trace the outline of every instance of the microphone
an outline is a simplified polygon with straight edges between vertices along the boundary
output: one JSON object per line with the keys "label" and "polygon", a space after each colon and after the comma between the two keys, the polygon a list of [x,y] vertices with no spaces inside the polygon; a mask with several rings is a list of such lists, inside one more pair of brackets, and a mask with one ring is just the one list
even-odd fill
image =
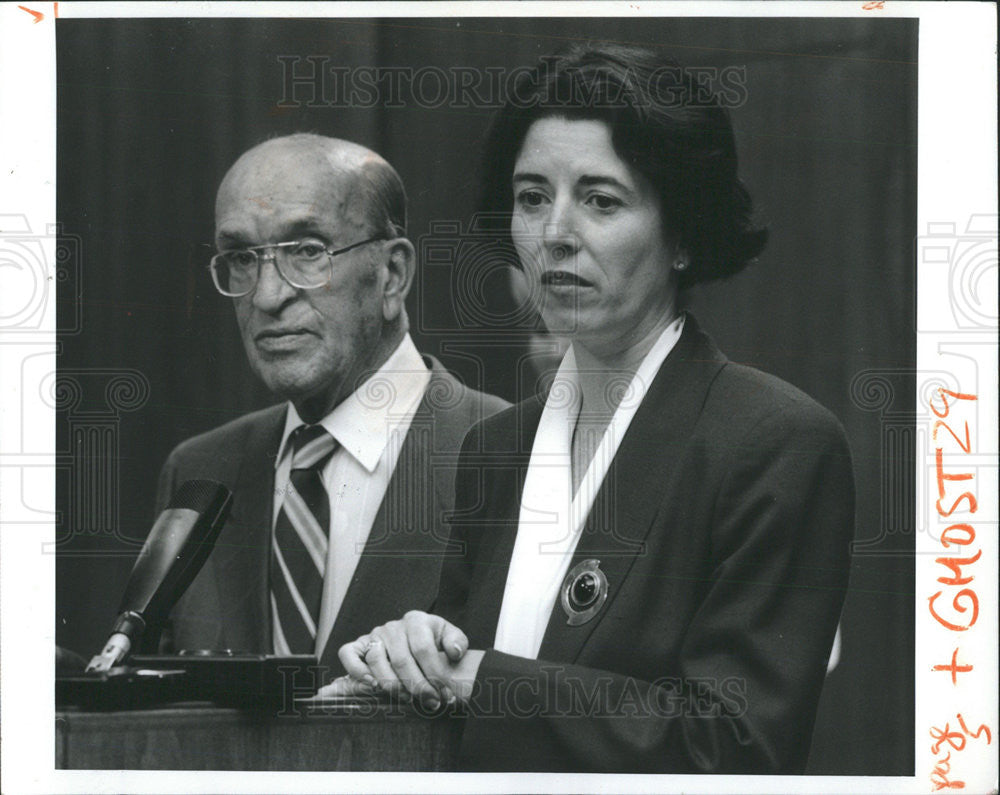
{"label": "microphone", "polygon": [[128,580],[110,637],[99,654],[94,656],[87,667],[87,672],[104,672],[121,662],[139,642],[147,626],[161,624],[204,564],[228,516],[232,503],[232,493],[226,486],[210,480],[191,480],[182,484],[167,507],[158,518],[145,542]]}

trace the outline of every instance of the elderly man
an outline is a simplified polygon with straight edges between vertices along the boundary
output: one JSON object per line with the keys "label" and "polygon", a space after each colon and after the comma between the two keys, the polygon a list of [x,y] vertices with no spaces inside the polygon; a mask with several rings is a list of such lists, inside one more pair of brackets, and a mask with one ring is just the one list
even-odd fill
{"label": "elderly man", "polygon": [[428,609],[434,597],[447,536],[444,518],[452,508],[456,455],[469,426],[507,405],[500,399],[465,388],[435,360],[419,355],[409,335],[405,301],[415,270],[415,251],[405,234],[405,193],[397,172],[375,152],[343,140],[300,134],[268,141],[244,153],[223,179],[216,199],[216,253],[210,265],[217,291],[233,300],[238,325],[252,369],[286,403],[243,417],[182,444],[170,455],[161,475],[158,500],[161,509],[180,482],[204,477],[225,483],[234,491],[234,507],[207,563],[173,613],[168,631],[174,649],[227,649],[265,653],[315,653],[333,676],[340,672],[337,648],[372,627],[414,608]]}

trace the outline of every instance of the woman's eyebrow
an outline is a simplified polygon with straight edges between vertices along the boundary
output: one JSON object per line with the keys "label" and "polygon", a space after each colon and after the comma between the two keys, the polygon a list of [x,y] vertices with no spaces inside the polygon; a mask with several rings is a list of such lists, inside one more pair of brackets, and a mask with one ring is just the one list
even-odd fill
{"label": "woman's eyebrow", "polygon": [[549,183],[546,177],[540,174],[529,172],[515,172],[512,179],[513,182],[517,182],[521,181],[543,183]]}
{"label": "woman's eyebrow", "polygon": [[[635,190],[616,178],[608,175],[583,175],[577,180],[578,184],[585,187],[600,186],[610,186],[615,188],[630,195],[635,195]],[[512,182],[525,182],[548,183],[548,179],[543,175],[531,172],[517,172],[513,175]]]}
{"label": "woman's eyebrow", "polygon": [[617,179],[611,176],[601,175],[583,175],[578,179],[578,184],[585,187],[602,186],[610,186],[624,192],[629,195],[635,195],[634,189]]}

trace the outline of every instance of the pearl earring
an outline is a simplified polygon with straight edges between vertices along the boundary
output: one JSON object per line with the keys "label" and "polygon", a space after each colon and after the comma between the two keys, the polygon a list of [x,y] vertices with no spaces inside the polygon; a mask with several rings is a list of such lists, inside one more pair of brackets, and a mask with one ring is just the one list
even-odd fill
{"label": "pearl earring", "polygon": [[678,260],[674,265],[674,269],[678,271],[684,271],[687,267],[687,263],[682,260]]}

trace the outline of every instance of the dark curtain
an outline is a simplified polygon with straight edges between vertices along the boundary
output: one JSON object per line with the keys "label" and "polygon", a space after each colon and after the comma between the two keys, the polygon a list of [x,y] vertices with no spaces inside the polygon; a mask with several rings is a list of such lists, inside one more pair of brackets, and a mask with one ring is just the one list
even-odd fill
{"label": "dark curtain", "polygon": [[241,152],[267,137],[305,130],[356,140],[380,152],[399,170],[409,191],[409,233],[424,261],[409,303],[415,341],[471,384],[514,400],[532,385],[517,362],[524,349],[524,333],[502,332],[485,316],[503,304],[505,281],[498,271],[483,277],[476,293],[462,278],[461,258],[474,257],[476,234],[469,226],[477,197],[480,143],[492,112],[489,103],[437,103],[430,69],[422,85],[423,107],[408,92],[347,106],[338,99],[333,71],[320,91],[300,81],[290,96],[286,76],[336,67],[513,69],[578,38],[599,38],[655,45],[689,65],[745,69],[745,102],[733,111],[743,174],[772,240],[757,265],[730,282],[698,289],[690,306],[729,357],[777,374],[812,395],[841,418],[852,445],[858,490],[858,530],[839,666],[828,677],[814,740],[810,773],[911,774],[913,762],[913,459],[915,336],[913,244],[916,234],[916,21],[851,19],[465,19],[382,20],[59,20],[58,25],[58,216],[70,255],[59,284],[57,643],[90,656],[102,643],[135,554],[150,525],[156,475],[169,450],[186,438],[273,401],[249,373],[229,303],[214,293],[205,267],[212,238],[214,193],[221,176]]}

